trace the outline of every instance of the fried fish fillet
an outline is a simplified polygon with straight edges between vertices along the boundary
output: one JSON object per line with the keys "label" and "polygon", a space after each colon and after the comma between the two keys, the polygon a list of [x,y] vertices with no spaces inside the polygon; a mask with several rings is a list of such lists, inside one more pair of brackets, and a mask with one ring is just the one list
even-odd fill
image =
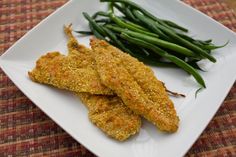
{"label": "fried fish fillet", "polygon": [[[179,119],[178,117],[173,103],[168,96],[168,94],[164,85],[163,82],[159,81],[155,76],[151,68],[138,61],[137,59],[133,57],[128,54],[121,52],[118,48],[117,50],[111,51],[113,56],[114,56],[120,59],[127,70],[133,77],[138,84],[142,89],[147,96],[154,104],[158,109],[163,111],[166,114],[162,115],[167,117],[164,119],[166,119],[167,125],[163,127],[159,127],[160,129],[165,128],[164,130],[176,131],[178,129]],[[167,121],[168,119],[169,121],[168,123]]]}
{"label": "fried fish fillet", "polygon": [[139,132],[141,125],[141,118],[124,105],[122,101],[119,97],[115,96],[114,96],[92,95],[87,93],[79,93],[77,94],[82,101],[87,107],[89,111],[89,118],[91,121],[93,123],[104,132],[109,136],[120,141],[123,141],[127,139],[131,136]]}
{"label": "fried fish fillet", "polygon": [[[91,55],[91,50],[82,45],[79,44],[73,36],[69,27],[66,27],[65,31],[69,38],[68,46],[69,54],[68,56],[64,56],[57,52],[50,53],[46,55],[41,57],[37,62],[36,68],[29,75],[32,79],[36,79],[37,82],[39,82],[53,85],[57,87],[74,91],[71,86],[70,79],[67,78],[68,81],[62,83],[62,76],[67,76],[71,77],[73,73],[77,73],[79,69],[84,71],[80,74],[94,78],[99,77],[92,74],[86,70],[93,71],[97,73],[95,69],[94,60]],[[104,132],[109,136],[121,141],[125,140],[139,131],[141,126],[141,118],[124,105],[122,101],[119,97],[115,96],[99,95],[95,95],[87,93],[82,93],[78,92],[77,94],[83,102],[88,108],[89,112],[89,119]],[[53,76],[53,81],[51,81],[51,76]],[[112,93],[110,89],[108,94]],[[52,74],[49,72],[55,72]],[[46,82],[46,78],[49,78]],[[85,88],[86,91],[89,88]],[[54,68],[59,68],[59,70]],[[34,71],[36,69],[38,71]],[[92,94],[91,90],[89,90]]]}
{"label": "fried fish fillet", "polygon": [[110,89],[103,85],[100,80],[97,73],[94,69],[90,67],[84,68],[79,68],[83,62],[82,60],[78,61],[76,60],[80,57],[74,55],[69,57],[67,57],[63,55],[58,52],[51,52],[39,58],[36,63],[36,67],[30,72],[28,74],[31,79],[36,82],[52,85],[59,88],[68,90],[76,92],[88,92],[94,94],[108,94],[106,95],[113,94],[113,93]]}
{"label": "fried fish fillet", "polygon": [[179,120],[176,114],[173,104],[167,95],[164,88],[162,83],[156,79],[152,71],[143,64],[134,59],[130,56],[125,54],[116,48],[103,41],[96,39],[92,39],[90,44],[91,44],[97,67],[97,70],[101,78],[102,82],[108,87],[115,91],[125,104],[136,113],[144,117],[150,121],[155,125],[161,130],[169,132],[175,132],[178,128],[178,124]]}
{"label": "fried fish fillet", "polygon": [[[127,139],[131,136],[139,132],[141,125],[141,118],[127,107],[118,96],[114,95],[115,96],[99,95],[95,95],[87,93],[77,93],[78,96],[87,107],[89,111],[89,119],[99,128],[109,136],[120,141],[123,141]],[[70,26],[64,29],[69,39],[67,46],[69,51],[68,57],[72,57],[73,58],[77,57],[74,61],[79,62],[79,66],[82,68],[92,67],[95,71],[96,67],[95,62],[92,56],[91,49],[87,48],[84,46],[79,44],[76,39],[72,35]],[[75,65],[75,63],[72,64]]]}
{"label": "fried fish fillet", "polygon": [[[71,56],[75,55],[79,57],[83,57],[78,65],[82,66],[83,67],[92,66],[90,67],[96,68],[94,67],[95,62],[92,56],[91,49],[86,47],[86,46],[79,44],[75,37],[73,36],[71,27],[72,25],[70,24],[69,26],[65,26],[64,29],[64,31],[68,39],[67,47],[68,49],[68,55]],[[82,63],[84,64],[81,64]]]}
{"label": "fried fish fillet", "polygon": [[[105,86],[101,83],[100,78],[97,72],[94,67],[94,60],[91,55],[91,49],[85,47],[85,46],[78,44],[77,40],[73,36],[71,32],[70,26],[65,28],[64,30],[69,40],[67,46],[69,51],[69,55],[65,56],[57,52],[52,52],[45,55],[40,58],[36,63],[36,67],[32,71],[28,73],[30,78],[34,81],[37,82],[52,85],[59,88],[68,90],[76,92],[87,92],[93,94],[97,94],[114,95],[113,91]],[[83,53],[78,53],[79,50]]]}

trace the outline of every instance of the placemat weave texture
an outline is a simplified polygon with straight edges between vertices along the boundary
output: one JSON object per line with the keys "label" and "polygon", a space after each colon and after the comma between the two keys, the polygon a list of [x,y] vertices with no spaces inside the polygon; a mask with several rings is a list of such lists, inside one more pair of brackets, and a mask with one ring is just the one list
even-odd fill
{"label": "placemat weave texture", "polygon": [[[0,68],[0,157],[11,156],[30,156],[34,157],[41,156],[63,157],[78,156],[93,157],[95,156],[72,138],[30,101],[11,81]],[[0,54],[4,53],[10,46],[20,38],[29,30],[68,0],[0,0]],[[185,156],[236,156],[236,82],[218,111],[205,130]],[[188,4],[196,8],[212,17],[234,31],[236,31],[236,14],[224,3],[220,0],[183,0]]]}

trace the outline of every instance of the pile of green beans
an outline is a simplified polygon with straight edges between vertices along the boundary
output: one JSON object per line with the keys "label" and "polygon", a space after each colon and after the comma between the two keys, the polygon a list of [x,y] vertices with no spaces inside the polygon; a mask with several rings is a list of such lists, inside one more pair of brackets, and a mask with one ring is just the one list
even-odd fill
{"label": "pile of green beans", "polygon": [[[216,59],[212,55],[210,51],[223,47],[227,44],[221,46],[217,46],[213,44],[211,39],[205,41],[193,38],[187,35],[188,29],[185,28],[171,21],[158,18],[137,4],[129,0],[99,0],[102,2],[108,2],[108,12],[100,11],[91,16],[87,13],[83,13],[84,17],[88,20],[90,31],[75,31],[78,33],[85,35],[90,35],[92,34],[98,38],[104,40],[126,52],[147,64],[158,66],[179,67],[194,77],[197,82],[203,87],[206,88],[205,82],[197,70],[201,70],[197,63],[199,61],[203,59],[207,59],[212,62],[216,62]],[[117,16],[114,12],[115,9],[123,15]]]}

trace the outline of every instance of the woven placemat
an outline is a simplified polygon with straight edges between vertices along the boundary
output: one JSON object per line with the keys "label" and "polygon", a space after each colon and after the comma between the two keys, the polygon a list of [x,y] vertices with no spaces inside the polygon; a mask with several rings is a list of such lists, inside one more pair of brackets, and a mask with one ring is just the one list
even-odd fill
{"label": "woven placemat", "polygon": [[[0,68],[0,156],[74,156],[80,156],[93,157],[94,155],[73,139],[50,119],[27,98],[11,81]],[[1,54],[29,30],[44,18],[66,2],[68,0],[0,0],[0,54]],[[208,126],[193,146],[189,151],[186,156],[236,156],[236,130],[235,126],[236,122],[236,83],[232,88],[221,107]],[[236,14],[226,6],[227,5],[219,0],[185,0],[185,2],[207,14],[236,32]]]}

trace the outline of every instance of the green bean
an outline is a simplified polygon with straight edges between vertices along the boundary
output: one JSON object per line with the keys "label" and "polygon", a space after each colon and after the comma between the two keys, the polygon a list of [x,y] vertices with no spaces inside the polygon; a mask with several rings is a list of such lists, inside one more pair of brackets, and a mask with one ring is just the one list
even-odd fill
{"label": "green bean", "polygon": [[193,38],[184,34],[178,33],[176,34],[178,35],[184,39],[199,47],[205,51],[209,53],[209,50],[211,50],[211,48],[209,48],[205,45],[210,45],[215,46],[210,43],[212,40],[210,39],[205,41],[193,39]]}
{"label": "green bean", "polygon": [[92,19],[96,19],[98,15],[99,16],[109,17],[109,14],[103,11],[99,11],[95,13],[92,17]]}
{"label": "green bean", "polygon": [[206,43],[211,43],[212,41],[212,39],[208,39],[208,40],[203,41]]}
{"label": "green bean", "polygon": [[144,31],[151,32],[149,30],[141,26],[136,24],[129,21],[125,21],[126,23],[132,26],[138,28],[136,29],[140,29]]}
{"label": "green bean", "polygon": [[100,33],[95,30],[91,23],[89,23],[90,30],[92,31],[95,37],[99,39],[106,40]]}
{"label": "green bean", "polygon": [[[181,33],[177,33],[177,35],[178,35],[186,40],[187,40],[192,43],[196,45],[197,46],[201,47],[202,49],[209,50],[214,49],[221,48],[227,45],[227,43],[221,46],[216,46],[212,44],[211,45],[212,39],[205,40],[207,41],[193,39],[193,38],[187,35]],[[209,45],[211,47],[207,48],[208,46],[205,47],[205,45]]]}
{"label": "green bean", "polygon": [[182,38],[178,35],[174,33],[168,29],[164,27],[161,25],[157,25],[159,24],[155,25],[159,28],[165,33],[174,39],[188,48],[193,50],[193,51],[206,58],[213,62],[216,62],[216,59],[205,51],[199,47],[186,40]]}
{"label": "green bean", "polygon": [[74,31],[74,32],[84,35],[91,35],[94,34],[90,31]]}
{"label": "green bean", "polygon": [[[112,2],[110,1],[114,2],[121,3],[131,6],[131,7],[140,11],[145,15],[150,18],[156,21],[160,21],[161,19],[158,18],[153,15],[143,8],[137,4],[131,1],[123,0],[99,0],[102,2]],[[170,26],[175,28],[179,28],[181,31],[181,29],[187,31],[187,29],[182,27],[175,23],[167,20],[164,20],[165,23]]]}
{"label": "green bean", "polygon": [[172,27],[183,31],[184,32],[188,32],[188,29],[184,28],[185,27],[180,26],[173,22],[168,20],[162,20],[166,25],[167,23],[167,25]]}
{"label": "green bean", "polygon": [[172,32],[177,33],[178,33],[175,29],[168,25],[162,20],[158,20],[160,21],[155,21],[159,24],[160,24],[165,27],[172,31]]}
{"label": "green bean", "polygon": [[128,35],[124,33],[122,33],[121,36],[123,38],[134,44],[139,45],[139,46],[147,48],[152,50],[159,55],[171,61],[184,70],[192,75],[196,80],[199,84],[205,88],[205,83],[200,74],[191,66],[182,60],[174,56],[169,54],[163,50],[154,45],[149,43],[142,40],[131,37]]}
{"label": "green bean", "polygon": [[122,7],[116,3],[114,3],[113,6],[124,15],[127,16],[126,13]]}
{"label": "green bean", "polygon": [[137,28],[131,25],[124,22],[117,17],[113,14],[110,14],[110,18],[118,25],[124,28],[127,28],[134,31],[148,35],[152,36],[159,37],[159,36],[153,33],[147,32],[143,30]]}
{"label": "green bean", "polygon": [[116,18],[118,18],[129,25],[141,30],[145,31],[150,32],[149,30],[139,25],[127,20],[123,19],[119,17]]}
{"label": "green bean", "polygon": [[191,42],[195,41],[196,40],[191,37],[185,34],[179,33],[176,34],[178,35],[186,40],[187,40]]}
{"label": "green bean", "polygon": [[164,47],[166,48],[174,51],[184,55],[187,56],[192,56],[196,57],[196,56],[191,50],[187,49],[184,47],[168,42],[165,41],[154,37],[149,36],[139,33],[131,31],[114,26],[110,25],[106,25],[106,27],[115,31],[117,31],[121,33],[123,32],[133,37],[140,38],[138,39],[144,40],[153,44],[155,44],[159,46]]}
{"label": "green bean", "polygon": [[123,0],[99,0],[102,2],[112,2],[110,1],[124,4],[131,6],[131,7],[140,11],[147,16],[151,18],[153,18],[158,20],[160,19],[158,19],[153,15],[147,11],[137,4],[131,1]]}
{"label": "green bean", "polygon": [[127,52],[132,53],[128,51],[130,50],[128,49],[119,41],[114,33],[107,28],[105,27],[103,27],[104,30],[110,39],[114,41],[113,42],[117,44],[123,51]]}
{"label": "green bean", "polygon": [[114,7],[117,9],[129,19],[133,21],[136,21],[137,23],[137,21],[133,15],[131,11],[130,13],[130,9],[129,11],[128,7],[124,6],[121,6],[115,3],[114,2]]}
{"label": "green bean", "polygon": [[164,34],[161,30],[157,28],[153,20],[146,18],[140,14],[137,10],[134,10],[133,12],[136,17],[142,22],[150,29],[157,34],[162,38],[168,41],[172,41],[169,37]]}
{"label": "green bean", "polygon": [[134,54],[133,52],[133,56],[131,53],[132,56],[138,59],[138,60],[150,65],[154,66],[163,67],[176,67],[176,65],[172,63],[166,62],[161,61],[152,59],[150,58],[146,58],[140,55]]}
{"label": "green bean", "polygon": [[[130,50],[131,54],[129,52],[129,54],[138,59],[138,60],[150,65],[154,66],[163,67],[176,67],[176,65],[170,62],[161,61],[159,58],[146,56],[146,53],[148,53],[143,51],[149,51],[145,49],[136,45],[132,45],[129,43],[125,45],[127,46],[126,47]],[[145,55],[141,55],[143,54],[145,53]],[[136,53],[133,53],[134,52]]]}
{"label": "green bean", "polygon": [[[114,22],[115,20],[117,23],[118,24],[119,24],[124,27],[126,26],[127,28],[131,27],[129,28],[133,27],[137,29],[139,29],[143,31],[143,32],[148,31],[146,32],[151,33],[149,30],[139,25],[127,20],[121,18],[116,16],[113,14],[116,19],[117,17],[117,20],[116,20],[112,18]],[[158,35],[152,34],[153,36],[157,36]]]}
{"label": "green bean", "polygon": [[113,9],[114,3],[113,2],[109,2],[108,5],[108,12],[114,13],[114,7]]}
{"label": "green bean", "polygon": [[130,10],[128,6],[124,8],[126,13],[127,13],[128,16],[134,21],[136,21],[136,19]]}
{"label": "green bean", "polygon": [[192,43],[193,43],[198,46],[207,45],[209,45],[212,41],[212,39],[206,40],[207,41],[193,39],[193,38],[187,35],[181,33],[177,33],[177,35],[178,35],[186,40],[187,40]]}
{"label": "green bean", "polygon": [[125,6],[124,9],[126,13],[127,17],[131,18],[129,19],[136,22],[137,23],[140,21],[136,19],[129,7],[130,6]]}
{"label": "green bean", "polygon": [[205,41],[201,40],[196,40],[194,41],[198,42],[203,45],[207,45],[211,44],[212,40],[210,39]]}
{"label": "green bean", "polygon": [[196,69],[200,70],[201,71],[206,72],[202,69],[201,69],[197,63],[193,61],[189,61],[191,62],[187,62],[187,63]]}
{"label": "green bean", "polygon": [[150,13],[137,4],[131,1],[123,0],[99,0],[102,2],[112,2],[110,1],[115,2],[121,3],[131,6],[133,6],[131,7],[140,11],[147,16],[151,18],[152,18],[156,19],[157,18]]}
{"label": "green bean", "polygon": [[97,23],[107,23],[105,24],[110,23],[111,23],[111,20],[109,19],[99,19],[94,21]]}
{"label": "green bean", "polygon": [[205,45],[207,44],[203,45],[202,44],[202,48],[208,50],[215,50],[216,49],[225,47],[229,42],[228,40],[225,44],[218,46],[211,44]]}
{"label": "green bean", "polygon": [[170,50],[174,50],[172,51],[177,52],[186,56],[189,56],[196,57],[196,54],[195,54],[190,50],[184,47],[177,45],[173,43],[167,42],[163,40],[156,38],[147,36],[139,33],[131,32],[130,31],[126,33],[134,37],[138,38],[142,40],[144,40],[153,44],[155,44],[159,46],[164,47]]}
{"label": "green bean", "polygon": [[96,31],[102,35],[106,35],[105,34],[104,30],[100,27],[102,26],[100,26],[94,21],[95,20],[91,18],[87,13],[83,12],[84,17],[90,22],[88,23],[92,23],[91,24]]}

